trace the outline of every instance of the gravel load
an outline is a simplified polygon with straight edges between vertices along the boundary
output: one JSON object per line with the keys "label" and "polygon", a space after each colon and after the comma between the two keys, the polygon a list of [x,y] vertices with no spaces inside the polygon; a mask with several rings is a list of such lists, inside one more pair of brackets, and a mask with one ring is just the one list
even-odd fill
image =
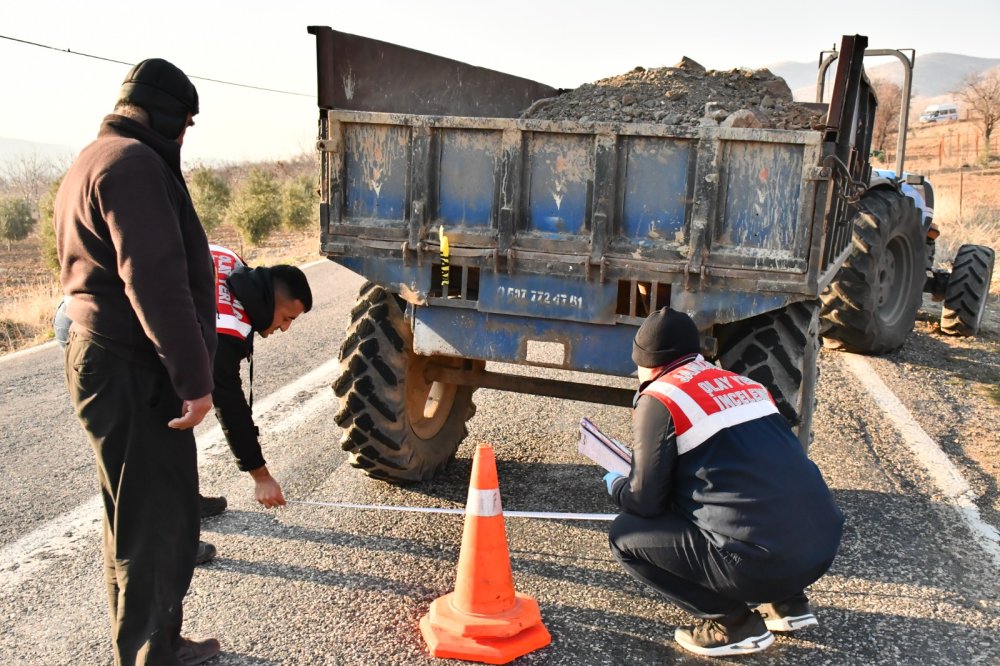
{"label": "gravel load", "polygon": [[647,69],[639,66],[628,72],[586,84],[555,97],[539,100],[522,114],[522,118],[554,120],[651,123],[689,127],[705,125],[783,129],[821,129],[826,114],[795,101],[786,82],[766,69],[709,70],[685,56],[676,66]]}

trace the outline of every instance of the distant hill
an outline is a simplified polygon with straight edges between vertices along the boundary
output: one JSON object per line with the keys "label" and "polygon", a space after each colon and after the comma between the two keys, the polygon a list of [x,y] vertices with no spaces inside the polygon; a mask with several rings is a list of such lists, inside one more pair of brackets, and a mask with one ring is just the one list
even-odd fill
{"label": "distant hill", "polygon": [[12,161],[25,157],[38,157],[67,166],[78,151],[69,146],[36,142],[0,137],[0,168]]}
{"label": "distant hill", "polygon": [[[970,74],[979,74],[1000,65],[1000,58],[983,58],[947,53],[918,54],[914,66],[912,92],[914,98],[929,98],[949,95],[961,86],[963,80]],[[768,67],[773,73],[785,79],[798,101],[810,101],[814,100],[817,63],[780,62]],[[867,69],[869,77],[886,79],[898,83],[903,81],[903,67],[893,59],[882,58]]]}
{"label": "distant hill", "polygon": [[[921,97],[931,97],[950,94],[961,87],[964,79],[971,74],[978,75],[1000,64],[1000,59],[982,58],[945,53],[933,53],[924,55],[917,54],[913,77],[913,95]],[[888,62],[871,68],[867,71],[871,78],[883,78],[901,84],[903,80],[902,67],[895,63]]]}
{"label": "distant hill", "polygon": [[772,73],[783,78],[792,90],[809,87],[815,91],[815,84],[818,71],[818,60],[806,63],[786,61],[773,64],[767,67]]}

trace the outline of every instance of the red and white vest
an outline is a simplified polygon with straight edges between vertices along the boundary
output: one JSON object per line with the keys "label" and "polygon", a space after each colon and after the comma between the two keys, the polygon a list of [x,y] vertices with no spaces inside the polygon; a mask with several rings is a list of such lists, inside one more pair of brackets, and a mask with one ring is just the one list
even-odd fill
{"label": "red and white vest", "polygon": [[217,334],[231,335],[244,341],[252,332],[252,327],[243,307],[239,300],[233,297],[226,281],[236,267],[246,265],[244,261],[235,253],[228,249],[217,245],[210,245],[209,248],[215,265],[217,308]]}
{"label": "red and white vest", "polygon": [[670,371],[649,384],[641,394],[654,397],[667,407],[674,422],[678,454],[683,454],[699,446],[723,429],[779,412],[770,394],[764,386],[753,380],[717,367],[699,355],[696,359]]}

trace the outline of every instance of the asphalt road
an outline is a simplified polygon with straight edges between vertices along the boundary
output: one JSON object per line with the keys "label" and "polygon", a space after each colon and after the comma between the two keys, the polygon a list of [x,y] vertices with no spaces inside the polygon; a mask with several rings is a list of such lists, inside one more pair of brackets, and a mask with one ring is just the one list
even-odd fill
{"label": "asphalt road", "polygon": [[[268,512],[254,503],[250,479],[237,470],[213,421],[198,429],[203,492],[228,496],[230,510],[203,523],[203,537],[218,546],[219,558],[197,570],[185,608],[187,634],[219,637],[225,651],[212,665],[444,664],[428,657],[416,624],[432,600],[453,589],[462,527],[461,516],[342,509],[302,504]],[[924,468],[880,399],[863,387],[843,355],[824,352],[813,455],[848,518],[844,541],[833,569],[810,590],[821,625],[791,637],[780,637],[771,649],[733,664],[1000,664],[1000,590],[997,559],[977,540],[955,501]],[[489,441],[495,448],[505,510],[599,513],[613,512],[598,469],[576,452],[578,419],[587,415],[612,434],[628,439],[629,410],[484,390],[476,393],[478,410],[456,460],[436,482],[401,488],[368,479],[346,464],[333,418],[336,408],[330,384],[338,372],[335,358],[360,279],[330,263],[308,268],[318,303],[289,333],[259,341],[255,362],[255,399],[268,463],[292,500],[462,508],[466,497],[473,445]],[[110,664],[97,527],[96,483],[90,449],[70,411],[62,377],[61,351],[52,348],[0,362],[0,664]],[[522,664],[607,664],[720,663],[687,655],[672,643],[673,630],[687,616],[639,586],[616,566],[607,548],[607,523],[508,518],[506,523],[517,590],[537,598],[553,644],[517,661]],[[891,361],[865,365],[911,408],[919,387]],[[921,405],[920,424],[934,435],[935,414]],[[995,513],[982,511],[984,525],[996,527]]]}

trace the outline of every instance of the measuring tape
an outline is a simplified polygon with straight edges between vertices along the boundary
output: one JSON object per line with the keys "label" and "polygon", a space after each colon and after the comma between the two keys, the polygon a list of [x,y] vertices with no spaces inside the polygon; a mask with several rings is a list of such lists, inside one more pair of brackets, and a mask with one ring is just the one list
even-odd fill
{"label": "measuring tape", "polygon": [[[328,502],[288,500],[288,504],[310,505],[336,508],[403,512],[462,515],[466,514],[466,509],[454,508],[413,507],[392,505],[376,505],[336,502]],[[515,511],[504,511],[502,515],[506,517],[557,520],[596,521],[613,521],[619,514],[597,513],[571,513],[549,512]]]}

